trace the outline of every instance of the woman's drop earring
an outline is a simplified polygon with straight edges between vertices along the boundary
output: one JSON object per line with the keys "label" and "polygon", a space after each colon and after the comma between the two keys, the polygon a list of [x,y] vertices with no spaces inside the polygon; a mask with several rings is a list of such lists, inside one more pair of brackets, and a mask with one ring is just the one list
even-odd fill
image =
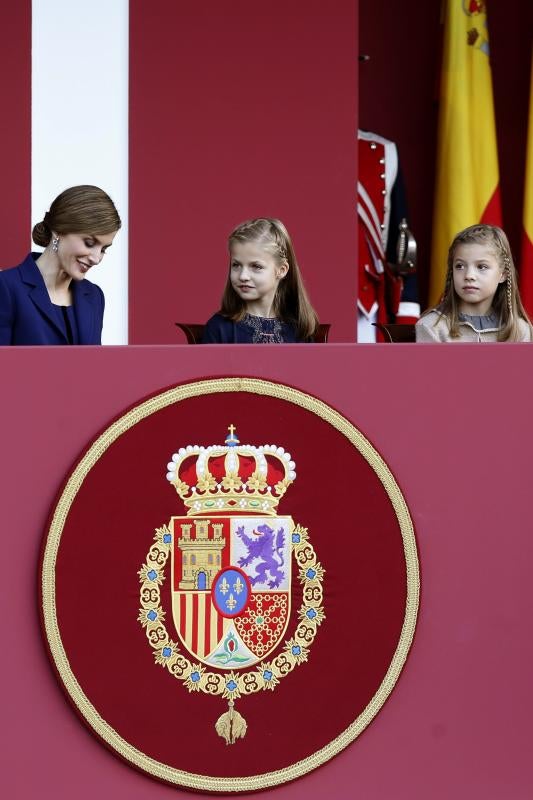
{"label": "woman's drop earring", "polygon": [[55,237],[52,240],[52,252],[56,253],[58,252],[59,238]]}

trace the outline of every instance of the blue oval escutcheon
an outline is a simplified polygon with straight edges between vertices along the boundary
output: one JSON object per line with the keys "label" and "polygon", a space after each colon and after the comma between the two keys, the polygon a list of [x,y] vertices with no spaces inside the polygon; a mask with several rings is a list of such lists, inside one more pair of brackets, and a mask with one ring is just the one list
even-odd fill
{"label": "blue oval escutcheon", "polygon": [[251,591],[251,586],[248,577],[242,570],[237,567],[232,566],[221,570],[216,576],[212,586],[212,596],[213,602],[218,612],[225,617],[235,617],[241,614],[247,606]]}

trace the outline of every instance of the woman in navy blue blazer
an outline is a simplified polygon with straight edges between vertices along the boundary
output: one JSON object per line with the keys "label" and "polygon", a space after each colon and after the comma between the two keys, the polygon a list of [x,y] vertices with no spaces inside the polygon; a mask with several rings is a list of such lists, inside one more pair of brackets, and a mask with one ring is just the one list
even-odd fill
{"label": "woman in navy blue blazer", "polygon": [[100,288],[85,278],[89,270],[100,262],[122,223],[113,202],[105,192],[97,187],[84,185],[67,189],[56,198],[42,221],[33,227],[32,238],[36,244],[45,248],[43,253],[30,253],[20,265],[0,272],[0,345],[100,345],[104,308],[104,295]]}

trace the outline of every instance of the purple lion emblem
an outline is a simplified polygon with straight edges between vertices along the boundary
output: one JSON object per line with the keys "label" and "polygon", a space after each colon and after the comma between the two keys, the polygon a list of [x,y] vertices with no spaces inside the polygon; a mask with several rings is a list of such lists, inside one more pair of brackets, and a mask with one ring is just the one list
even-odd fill
{"label": "purple lion emblem", "polygon": [[283,551],[285,540],[284,528],[280,528],[276,534],[266,523],[255,528],[251,537],[245,533],[244,526],[240,526],[237,530],[237,534],[247,548],[247,555],[238,559],[238,565],[242,568],[247,567],[258,558],[259,562],[255,566],[255,575],[250,577],[250,581],[253,587],[258,583],[267,583],[267,574],[268,572],[271,578],[268,582],[269,589],[278,588],[286,575],[281,568],[284,564]]}

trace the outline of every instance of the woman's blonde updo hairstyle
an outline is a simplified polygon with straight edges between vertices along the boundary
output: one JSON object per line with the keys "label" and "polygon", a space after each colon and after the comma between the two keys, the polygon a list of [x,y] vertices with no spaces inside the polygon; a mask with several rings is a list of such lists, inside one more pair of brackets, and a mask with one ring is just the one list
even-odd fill
{"label": "woman's blonde updo hairstyle", "polygon": [[81,185],[66,189],[53,201],[42,222],[37,223],[33,228],[32,235],[33,240],[38,246],[47,247],[52,238],[52,232],[59,234],[80,233],[91,234],[96,236],[113,233],[121,227],[121,219],[111,198],[100,188],[90,185]]}

